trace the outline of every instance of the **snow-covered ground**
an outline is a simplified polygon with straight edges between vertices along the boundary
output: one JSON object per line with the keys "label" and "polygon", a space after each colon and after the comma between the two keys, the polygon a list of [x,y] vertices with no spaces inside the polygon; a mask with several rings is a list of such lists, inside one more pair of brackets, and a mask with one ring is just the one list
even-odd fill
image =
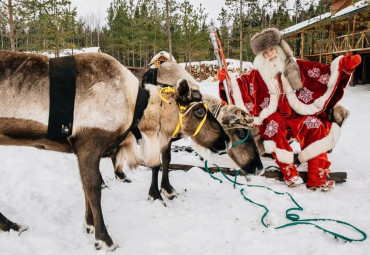
{"label": "snow-covered ground", "polygon": [[[82,53],[100,52],[100,47],[87,47],[89,48],[75,49],[64,49],[59,52],[59,55],[60,57],[65,56],[69,56]],[[50,58],[52,58],[56,57],[56,55],[55,51],[48,51],[44,52],[29,52],[32,53],[39,54],[47,56]]]}
{"label": "snow-covered ground", "polygon": [[[210,178],[208,174],[196,167],[188,171],[174,171],[170,173],[171,184],[178,190],[179,196],[171,201],[166,200],[167,208],[157,201],[151,202],[146,199],[151,179],[151,171],[143,166],[134,171],[125,171],[133,183],[122,183],[115,180],[111,163],[107,158],[101,161],[102,176],[109,187],[103,190],[102,205],[105,220],[109,233],[120,247],[114,254],[186,255],[283,254],[305,255],[318,254],[370,254],[370,241],[348,243],[336,239],[321,230],[309,225],[300,225],[278,230],[273,228],[291,222],[285,218],[285,211],[294,206],[287,195],[282,196],[263,189],[245,187],[245,195],[256,202],[267,206],[270,211],[265,220],[271,225],[267,229],[259,222],[265,210],[244,200],[240,193],[240,187],[233,189],[232,184],[226,182],[220,183]],[[30,226],[29,230],[19,236],[14,232],[0,233],[0,255],[83,254],[104,254],[103,250],[96,252],[93,244],[94,236],[85,233],[83,227],[85,205],[76,159],[73,155],[27,148],[2,146],[0,150],[0,167],[1,171],[0,186],[0,211],[11,220]],[[331,192],[309,191],[304,185],[290,190],[282,182],[262,177],[252,177],[250,184],[265,185],[279,192],[289,192],[304,209],[299,215],[301,219],[316,218],[330,218],[347,222],[370,234],[370,222],[369,218],[370,206],[370,84],[348,88],[341,104],[350,110],[351,114],[343,128],[340,140],[330,157],[333,171],[345,171],[349,174],[347,182],[340,184]],[[320,222],[319,225],[351,238],[362,238],[359,234],[339,224]],[[196,164],[201,162],[191,154],[179,153],[172,156],[175,161]],[[217,95],[217,83],[203,82],[201,91]],[[265,165],[273,164],[271,160],[264,160]],[[179,145],[190,144],[185,139]],[[224,179],[221,174],[215,174],[219,178]],[[239,182],[245,182],[244,178],[240,178]]]}

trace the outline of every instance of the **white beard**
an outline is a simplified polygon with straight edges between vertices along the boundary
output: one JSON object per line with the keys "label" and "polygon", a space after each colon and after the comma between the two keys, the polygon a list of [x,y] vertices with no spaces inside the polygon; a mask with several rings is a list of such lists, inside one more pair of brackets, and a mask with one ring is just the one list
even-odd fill
{"label": "white beard", "polygon": [[[271,83],[271,80],[276,80],[276,76],[280,73],[284,73],[286,67],[285,63],[286,59],[286,56],[284,52],[280,46],[275,46],[275,47],[277,51],[276,58],[273,60],[268,59],[263,56],[263,52],[260,52],[256,57],[253,64],[255,69],[257,69],[261,75],[261,76],[265,82],[266,83]],[[273,86],[272,90],[275,90],[273,91],[269,91],[275,93],[280,93],[280,91],[279,86]],[[274,82],[272,83],[278,85],[276,84],[278,83]]]}

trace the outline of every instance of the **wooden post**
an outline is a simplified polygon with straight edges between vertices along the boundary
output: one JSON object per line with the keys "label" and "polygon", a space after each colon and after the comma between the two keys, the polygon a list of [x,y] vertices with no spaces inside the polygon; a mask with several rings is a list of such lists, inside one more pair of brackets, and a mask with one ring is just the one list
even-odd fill
{"label": "wooden post", "polygon": [[315,31],[312,31],[312,35],[310,36],[312,36],[311,40],[312,38],[311,45],[311,55],[314,55],[315,54],[314,45],[315,45],[314,42]]}
{"label": "wooden post", "polygon": [[[355,30],[356,26],[356,16],[354,16],[353,24],[352,35],[352,51],[356,50],[355,49],[355,36],[356,28]],[[356,71],[355,71],[351,77],[350,84],[350,86],[355,86],[354,81],[354,75]]]}
{"label": "wooden post", "polygon": [[356,16],[354,16],[353,24],[352,35],[352,50],[354,50],[355,44],[355,40],[356,24]]}
{"label": "wooden post", "polygon": [[299,56],[300,44],[300,37],[299,39],[297,35],[296,40],[296,49],[295,56],[299,57],[297,56]]}
{"label": "wooden post", "polygon": [[[361,61],[363,61],[362,66],[363,67],[362,70],[362,84],[365,84],[367,80],[368,71],[367,73],[366,71],[368,60],[370,58],[365,58],[367,57],[363,56],[363,60]],[[369,67],[368,69],[370,69]]]}
{"label": "wooden post", "polygon": [[302,31],[301,34],[301,59],[305,58],[304,57],[304,31]]}
{"label": "wooden post", "polygon": [[347,55],[349,51],[350,35],[350,20],[352,19],[348,18],[347,34],[347,40],[346,49],[346,53]]}

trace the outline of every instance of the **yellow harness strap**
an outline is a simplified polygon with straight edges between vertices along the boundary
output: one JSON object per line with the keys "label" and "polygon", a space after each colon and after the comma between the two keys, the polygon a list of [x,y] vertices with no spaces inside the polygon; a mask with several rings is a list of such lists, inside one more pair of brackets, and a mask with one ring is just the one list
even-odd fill
{"label": "yellow harness strap", "polygon": [[176,127],[172,135],[173,138],[178,132],[183,123],[182,120],[184,114],[185,113],[181,112],[186,110],[186,107],[182,106],[180,106],[180,110],[181,110],[179,114],[179,122]]}
{"label": "yellow harness strap", "polygon": [[[178,132],[183,124],[183,116],[187,114],[193,106],[194,108],[194,106],[199,103],[193,103],[189,109],[186,108],[186,107],[179,105],[180,112],[179,115],[179,122],[176,127],[172,135],[173,138]],[[159,96],[165,103],[170,104],[172,103],[166,99],[162,96],[162,93],[173,93],[176,91],[172,88],[170,87],[166,87],[159,90]],[[202,127],[207,117],[207,112],[206,113],[193,135],[194,136],[196,136],[198,134]],[[203,102],[204,108],[205,106],[206,111],[208,111],[208,108],[206,104],[204,103]]]}
{"label": "yellow harness strap", "polygon": [[170,102],[162,96],[162,93],[173,93],[176,91],[173,88],[169,87],[164,87],[166,88],[162,88],[159,92],[159,96],[162,100],[168,104],[171,104],[171,102]]}
{"label": "yellow harness strap", "polygon": [[207,117],[207,113],[208,109],[207,105],[205,103],[203,104],[206,110],[206,113],[199,125],[195,132],[194,132],[193,136],[196,136],[199,132],[203,125]]}

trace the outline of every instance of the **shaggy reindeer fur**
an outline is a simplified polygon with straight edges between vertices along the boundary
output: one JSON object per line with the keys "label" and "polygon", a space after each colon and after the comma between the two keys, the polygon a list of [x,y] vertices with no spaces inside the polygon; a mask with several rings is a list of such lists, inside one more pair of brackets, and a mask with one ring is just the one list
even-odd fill
{"label": "shaggy reindeer fur", "polygon": [[[229,149],[227,153],[236,164],[247,173],[259,175],[263,173],[263,168],[257,147],[253,138],[253,131],[254,127],[253,122],[253,116],[242,109],[234,105],[221,105],[221,99],[208,95],[204,95],[203,99],[209,107],[210,111],[215,113],[218,120],[234,144],[244,139],[249,133],[249,136],[245,142]],[[193,145],[198,153],[206,158],[208,157],[209,151],[196,145]],[[216,112],[219,106],[218,115]]]}
{"label": "shaggy reindeer fur", "polygon": [[[69,139],[54,141],[47,135],[49,110],[49,58],[33,54],[19,53],[7,51],[0,51],[0,104],[4,107],[0,107],[0,145],[25,145],[44,149],[75,153],[77,156],[82,184],[85,195],[86,215],[85,213],[86,229],[88,233],[95,232],[95,247],[99,249],[114,250],[116,247],[108,233],[104,223],[101,207],[101,187],[102,180],[99,170],[99,163],[104,152],[114,144],[131,124],[139,84],[139,80],[129,71],[113,58],[105,54],[99,53],[80,54],[75,56],[76,64],[76,89],[73,132]],[[188,107],[191,102],[200,102],[200,93],[193,94],[186,80],[180,80],[176,83],[175,92],[162,95],[173,103],[169,104],[162,103],[158,94],[160,88],[150,85],[145,85],[150,93],[149,103],[142,119],[138,126],[143,136],[141,150],[142,161],[151,166],[159,164],[159,159],[161,151],[168,143],[177,124],[177,117],[180,111],[178,104]],[[196,143],[216,151],[223,151],[229,147],[230,140],[214,117],[210,113],[198,135],[192,138]],[[180,131],[187,135],[192,135],[203,118],[198,112],[205,113],[204,105],[200,103],[193,107],[187,116],[183,118],[183,125]],[[119,155],[123,154],[127,160],[133,158],[132,167],[140,163],[139,156],[136,150],[136,142],[131,134],[121,145]],[[24,230],[23,226],[10,221],[0,213],[0,230],[5,231],[12,229],[20,232]]]}

